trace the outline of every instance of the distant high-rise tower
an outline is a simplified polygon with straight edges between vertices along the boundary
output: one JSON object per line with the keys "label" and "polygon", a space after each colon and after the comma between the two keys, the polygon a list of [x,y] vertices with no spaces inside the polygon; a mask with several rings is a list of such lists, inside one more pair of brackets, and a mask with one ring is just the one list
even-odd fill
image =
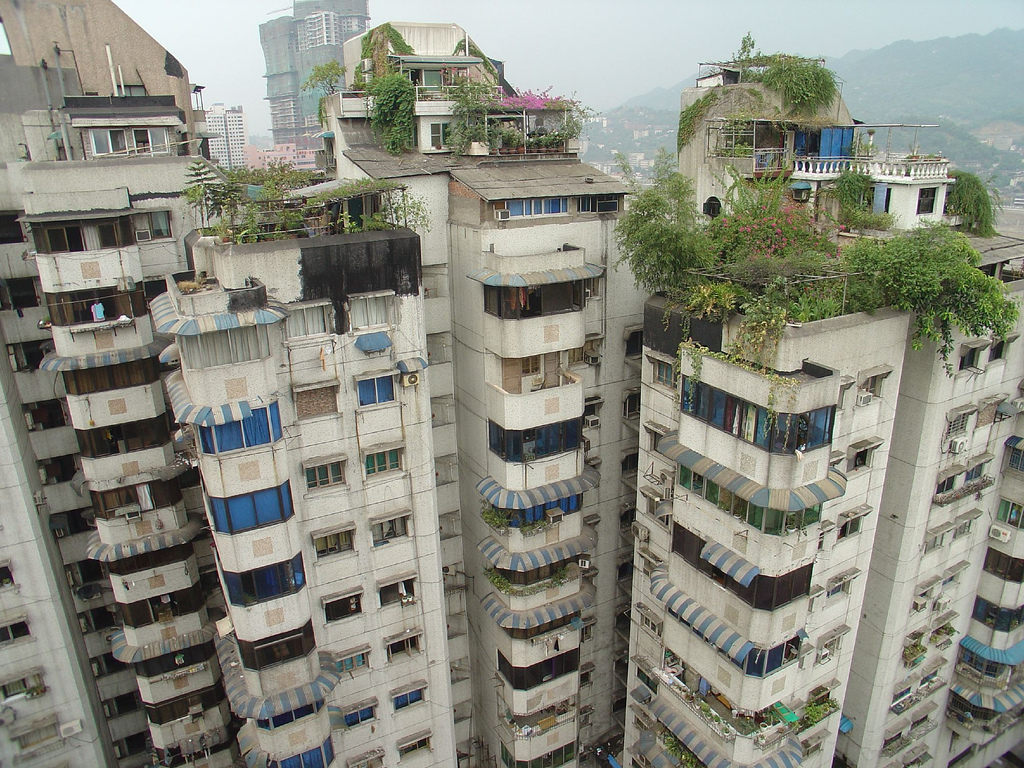
{"label": "distant high-rise tower", "polygon": [[292,16],[280,17],[260,25],[260,36],[266,62],[267,98],[270,104],[274,145],[295,144],[298,149],[314,149],[320,144],[314,136],[318,131],[318,95],[303,93],[301,86],[314,66],[332,60],[342,61],[342,42],[366,31],[368,18],[368,0],[294,0]]}
{"label": "distant high-rise tower", "polygon": [[241,106],[226,108],[224,104],[213,104],[207,112],[207,128],[210,133],[217,135],[209,140],[211,158],[225,169],[231,170],[245,165],[245,146],[247,142],[247,127],[244,113]]}

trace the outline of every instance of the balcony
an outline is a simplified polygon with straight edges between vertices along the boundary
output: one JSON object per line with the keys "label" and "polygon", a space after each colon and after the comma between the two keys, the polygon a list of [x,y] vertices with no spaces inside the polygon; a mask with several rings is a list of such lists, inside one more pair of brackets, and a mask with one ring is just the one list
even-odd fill
{"label": "balcony", "polygon": [[573,373],[559,369],[553,372],[532,377],[524,377],[521,394],[509,391],[496,384],[488,383],[487,416],[507,429],[520,430],[579,417],[583,414],[584,403],[582,379]]}
{"label": "balcony", "polygon": [[112,288],[129,278],[138,283],[142,281],[142,267],[139,247],[135,244],[93,251],[50,253],[38,253],[35,258],[43,290],[48,293],[56,293],[101,288]]}
{"label": "balcony", "polygon": [[583,311],[572,310],[563,312],[518,319],[503,319],[491,314],[484,314],[484,341],[486,349],[504,358],[518,358],[581,347],[586,343]]}
{"label": "balcony", "polygon": [[793,157],[793,179],[820,181],[833,180],[845,171],[852,171],[871,176],[873,180],[882,181],[902,182],[922,180],[947,180],[950,162],[948,158],[890,154],[883,158],[803,157]]}

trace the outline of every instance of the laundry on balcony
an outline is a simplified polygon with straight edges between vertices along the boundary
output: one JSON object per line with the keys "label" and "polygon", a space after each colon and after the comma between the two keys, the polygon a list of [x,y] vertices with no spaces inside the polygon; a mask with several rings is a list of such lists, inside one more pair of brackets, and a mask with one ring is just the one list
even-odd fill
{"label": "laundry on balcony", "polygon": [[88,539],[85,555],[90,559],[108,563],[185,544],[193,539],[203,527],[199,519],[192,519],[179,529],[116,544],[101,543],[98,533],[91,533]]}
{"label": "laundry on balcony", "polygon": [[469,278],[488,286],[508,287],[524,287],[577,281],[600,277],[604,272],[604,266],[586,263],[579,267],[523,273],[503,273],[484,268],[475,270],[467,275]]}
{"label": "laundry on balcony", "polygon": [[754,645],[732,629],[724,622],[679,589],[668,578],[668,570],[663,564],[652,569],[650,580],[650,593],[663,603],[671,614],[731,658],[736,664],[741,665]]}
{"label": "laundry on balcony", "polygon": [[168,340],[158,340],[144,346],[73,357],[60,356],[53,352],[45,355],[40,364],[38,369],[48,371],[61,371],[91,369],[118,365],[158,357],[168,345]]}
{"label": "laundry on balcony", "polygon": [[476,489],[484,499],[500,509],[522,510],[577,495],[598,487],[600,480],[600,471],[587,466],[579,476],[537,487],[520,491],[507,490],[491,477],[486,477],[476,484]]}
{"label": "laundry on balcony", "polygon": [[843,496],[846,491],[847,477],[836,468],[830,467],[824,479],[792,489],[773,489],[762,485],[726,467],[679,443],[677,433],[669,433],[658,442],[657,451],[677,463],[688,468],[757,506],[791,512],[796,512]]}
{"label": "laundry on balcony", "polygon": [[553,602],[532,610],[516,611],[509,608],[493,593],[489,593],[481,602],[484,611],[503,629],[528,630],[540,627],[581,611],[592,606],[594,602],[594,588],[584,588],[578,593],[567,598]]}
{"label": "laundry on balcony", "polygon": [[592,530],[578,537],[526,552],[509,552],[494,537],[487,537],[478,545],[478,549],[494,568],[519,572],[529,571],[569,560],[589,551],[594,547],[596,539]]}
{"label": "laundry on balcony", "polygon": [[710,540],[701,551],[700,557],[744,587],[748,587],[755,577],[760,574],[760,569],[735,552],[724,545]]}

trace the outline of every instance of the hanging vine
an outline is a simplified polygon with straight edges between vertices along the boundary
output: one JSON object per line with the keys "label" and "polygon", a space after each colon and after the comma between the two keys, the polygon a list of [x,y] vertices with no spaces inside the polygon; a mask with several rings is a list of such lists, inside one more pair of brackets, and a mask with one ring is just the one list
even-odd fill
{"label": "hanging vine", "polygon": [[[491,77],[494,83],[497,83],[499,78],[497,71],[489,57],[487,57],[471,38],[469,41],[469,54],[467,55],[482,59],[484,69]],[[456,45],[453,51],[453,56],[465,55],[466,45],[466,38],[462,38]]]}
{"label": "hanging vine", "polygon": [[978,176],[970,172],[955,170],[949,174],[956,182],[948,187],[947,200],[947,209],[949,214],[961,217],[961,228],[969,233],[982,237],[991,237],[997,234],[994,226],[995,214],[992,199],[986,186]]}
{"label": "hanging vine", "polygon": [[361,58],[365,60],[370,58],[373,62],[373,70],[375,75],[381,75],[392,70],[388,58],[390,54],[403,55],[411,55],[416,52],[405,40],[403,36],[388,23],[384,23],[371,30],[362,38]]}
{"label": "hanging vine", "polygon": [[718,100],[719,96],[717,90],[711,90],[680,112],[677,136],[677,151],[681,151],[691,141],[695,134],[697,126],[707,112]]}
{"label": "hanging vine", "polygon": [[378,136],[384,149],[392,155],[398,155],[413,145],[414,139],[415,109],[415,85],[402,73],[391,73],[383,76],[375,76],[367,85],[367,93],[373,97],[370,119],[372,128]]}
{"label": "hanging vine", "polygon": [[762,80],[765,86],[782,94],[785,100],[797,113],[809,115],[832,105],[837,93],[836,76],[832,71],[819,65],[817,61],[781,55],[776,55],[763,73]]}

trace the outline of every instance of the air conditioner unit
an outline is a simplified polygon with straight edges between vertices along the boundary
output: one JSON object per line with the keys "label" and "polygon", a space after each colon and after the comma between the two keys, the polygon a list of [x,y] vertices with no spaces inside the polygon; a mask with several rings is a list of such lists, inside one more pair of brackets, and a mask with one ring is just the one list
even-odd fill
{"label": "air conditioner unit", "polygon": [[942,596],[933,601],[932,610],[935,612],[941,612],[947,610],[951,603],[951,598],[947,596]]}
{"label": "air conditioner unit", "polygon": [[928,599],[921,597],[915,597],[913,604],[913,612],[923,612],[926,608],[928,604]]}
{"label": "air conditioner unit", "polygon": [[550,523],[557,523],[561,522],[564,514],[561,508],[556,508],[549,510],[545,513],[547,518]]}
{"label": "air conditioner unit", "polygon": [[873,398],[873,393],[866,391],[858,391],[856,402],[857,406],[864,406],[868,405],[872,402]]}
{"label": "air conditioner unit", "polygon": [[418,385],[420,380],[420,376],[418,372],[411,372],[402,375],[400,380],[403,387],[414,387]]}
{"label": "air conditioner unit", "polygon": [[494,214],[495,220],[500,221],[507,221],[510,219],[511,215],[510,211],[507,209],[495,209]]}
{"label": "air conditioner unit", "polygon": [[135,237],[137,242],[144,242],[152,240],[152,235],[151,230],[145,229],[141,230],[135,230]]}
{"label": "air conditioner unit", "polygon": [[990,538],[1004,543],[1010,541],[1011,535],[1011,531],[1008,529],[994,523],[990,528],[989,533]]}
{"label": "air conditioner unit", "polygon": [[35,491],[33,495],[34,503],[38,506],[45,504],[47,501],[45,494],[41,491]]}
{"label": "air conditioner unit", "polygon": [[117,287],[118,291],[125,292],[134,291],[136,286],[134,279],[129,276],[123,276],[117,279]]}
{"label": "air conditioner unit", "polygon": [[1018,398],[1011,401],[1011,405],[1019,412],[1024,411],[1024,398]]}
{"label": "air conditioner unit", "polygon": [[584,353],[584,360],[587,364],[591,365],[595,365],[599,364],[601,359],[600,354],[596,353]]}
{"label": "air conditioner unit", "polygon": [[820,663],[829,660],[831,653],[831,649],[827,648],[824,648],[819,651],[818,656],[818,662]]}
{"label": "air conditioner unit", "polygon": [[82,720],[78,719],[60,725],[59,731],[61,739],[66,739],[83,731],[83,725]]}
{"label": "air conditioner unit", "polygon": [[593,429],[600,427],[600,420],[599,416],[595,415],[587,415],[584,419],[585,424],[585,428]]}
{"label": "air conditioner unit", "polygon": [[132,507],[127,510],[125,514],[125,519],[130,521],[139,520],[142,518],[142,512],[140,508],[136,507]]}
{"label": "air conditioner unit", "polygon": [[585,454],[590,452],[592,448],[591,440],[586,437],[582,437],[581,444]]}
{"label": "air conditioner unit", "polygon": [[634,522],[631,527],[634,536],[638,542],[647,542],[649,539],[649,530],[640,523]]}
{"label": "air conditioner unit", "polygon": [[578,560],[578,564],[581,569],[586,570],[591,567],[591,561],[589,557],[580,557]]}
{"label": "air conditioner unit", "polygon": [[951,439],[949,446],[949,452],[954,455],[959,454],[966,450],[968,445],[968,441],[967,438],[962,437],[960,438]]}

